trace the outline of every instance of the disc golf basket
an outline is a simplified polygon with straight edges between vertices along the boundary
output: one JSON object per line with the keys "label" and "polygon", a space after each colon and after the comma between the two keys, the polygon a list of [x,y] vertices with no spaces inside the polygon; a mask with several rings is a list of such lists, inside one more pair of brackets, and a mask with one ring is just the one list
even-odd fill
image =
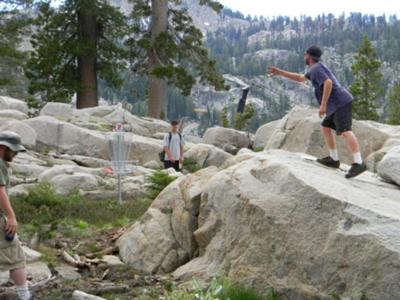
{"label": "disc golf basket", "polygon": [[118,200],[121,205],[122,202],[122,195],[121,182],[122,176],[126,176],[132,174],[137,161],[133,160],[128,160],[130,153],[131,148],[131,144],[126,138],[123,131],[123,124],[117,124],[115,128],[114,132],[106,137],[110,156],[111,162],[111,166],[102,170],[109,175],[113,175],[117,177],[118,185]]}

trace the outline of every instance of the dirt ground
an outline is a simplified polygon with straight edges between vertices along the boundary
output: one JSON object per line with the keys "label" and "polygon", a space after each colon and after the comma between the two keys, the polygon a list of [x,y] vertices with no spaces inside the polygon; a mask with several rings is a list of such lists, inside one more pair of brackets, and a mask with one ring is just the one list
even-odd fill
{"label": "dirt ground", "polygon": [[[47,262],[52,274],[51,279],[33,288],[33,294],[41,300],[71,300],[73,291],[78,290],[91,294],[100,296],[108,300],[125,300],[138,299],[142,300],[159,299],[163,299],[164,291],[168,289],[175,284],[169,275],[162,276],[137,273],[131,266],[124,265],[110,266],[100,260],[103,254],[118,256],[118,250],[115,246],[116,239],[123,233],[124,229],[118,228],[113,229],[101,230],[91,237],[83,238],[73,238],[57,237],[47,241],[37,247],[39,251],[45,249],[41,260]],[[73,266],[77,272],[81,275],[81,279],[77,280],[68,280],[60,276],[56,270],[57,266],[67,264]],[[17,300],[13,286],[10,282],[7,286],[0,288],[0,300]],[[75,264],[65,258],[65,253],[67,253],[77,261],[81,263]]]}

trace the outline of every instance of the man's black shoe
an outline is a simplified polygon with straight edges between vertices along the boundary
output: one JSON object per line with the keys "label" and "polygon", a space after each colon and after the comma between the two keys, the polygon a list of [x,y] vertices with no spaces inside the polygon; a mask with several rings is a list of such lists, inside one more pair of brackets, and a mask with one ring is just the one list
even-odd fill
{"label": "man's black shoe", "polygon": [[326,157],[317,159],[317,162],[325,166],[332,168],[339,168],[340,166],[340,162],[338,159],[337,161],[332,159],[330,156]]}
{"label": "man's black shoe", "polygon": [[368,169],[365,164],[365,163],[360,164],[356,163],[353,163],[347,174],[345,176],[347,179],[355,177],[359,175]]}

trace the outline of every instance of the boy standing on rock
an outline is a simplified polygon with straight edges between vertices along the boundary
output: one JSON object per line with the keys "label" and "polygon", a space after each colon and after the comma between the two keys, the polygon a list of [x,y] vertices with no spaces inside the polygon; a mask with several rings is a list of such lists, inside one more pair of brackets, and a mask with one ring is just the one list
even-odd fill
{"label": "boy standing on rock", "polygon": [[344,138],[353,155],[354,162],[345,177],[350,178],[357,176],[366,170],[366,166],[362,159],[358,141],[352,130],[352,106],[353,96],[343,87],[342,87],[334,75],[324,64],[320,62],[322,54],[321,48],[312,45],[304,54],[305,63],[309,66],[308,72],[304,75],[285,71],[275,67],[268,68],[267,74],[270,76],[282,76],[291,80],[299,82],[303,82],[310,79],[315,90],[315,95],[320,106],[319,113],[320,118],[325,116],[321,124],[321,131],[324,137],[325,142],[329,150],[330,155],[326,157],[317,159],[318,162],[326,166],[334,168],[340,168],[340,163],[337,150],[336,140],[331,130],[335,130],[337,135]]}
{"label": "boy standing on rock", "polygon": [[25,255],[20,242],[16,234],[17,230],[17,222],[15,214],[8,197],[8,190],[10,183],[8,168],[14,157],[20,152],[26,151],[21,142],[21,138],[13,132],[8,131],[0,132],[0,219],[0,271],[10,271],[10,276],[16,286],[17,295],[19,300],[32,300],[36,299],[30,293],[27,283],[27,278],[25,264]]}
{"label": "boy standing on rock", "polygon": [[171,121],[171,128],[170,132],[165,135],[163,143],[163,149],[165,154],[164,163],[165,169],[173,168],[177,171],[180,171],[180,163],[183,163],[184,155],[184,143],[182,135],[178,131],[178,121]]}

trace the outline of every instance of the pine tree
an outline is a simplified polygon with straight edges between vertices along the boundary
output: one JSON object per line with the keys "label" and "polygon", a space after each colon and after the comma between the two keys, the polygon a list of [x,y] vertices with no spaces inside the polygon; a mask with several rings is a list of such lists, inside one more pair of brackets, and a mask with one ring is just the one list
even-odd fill
{"label": "pine tree", "polygon": [[349,89],[355,99],[354,104],[354,114],[356,118],[363,120],[378,120],[379,116],[377,110],[380,98],[383,94],[382,83],[383,75],[380,70],[382,63],[378,58],[374,48],[366,35],[355,57],[355,63],[353,64],[352,69],[354,80]]}
{"label": "pine tree", "polygon": [[224,128],[228,128],[229,126],[228,112],[228,108],[225,106],[222,111],[221,118],[221,124]]}
{"label": "pine tree", "polygon": [[[209,82],[219,90],[226,88],[223,77],[217,72],[216,63],[208,57],[208,51],[203,44],[203,34],[195,27],[191,18],[181,6],[181,0],[154,0],[150,1],[142,0],[132,1],[133,6],[131,18],[133,25],[134,36],[128,40],[127,44],[130,48],[132,68],[135,71],[147,74],[149,78],[149,91],[148,112],[150,117],[161,118],[165,105],[167,83],[172,84],[179,88],[185,95],[189,95],[198,78],[201,83]],[[217,1],[209,0],[199,0],[200,5],[207,5],[219,11],[222,7]],[[143,18],[150,18],[150,23],[143,22]]]}
{"label": "pine tree", "polygon": [[400,81],[394,85],[389,95],[388,112],[388,118],[387,122],[390,124],[395,125],[400,125]]}
{"label": "pine tree", "polygon": [[58,9],[51,7],[49,2],[41,2],[39,9],[39,15],[35,21],[39,28],[38,33],[33,35],[31,40],[34,50],[27,65],[26,74],[31,81],[30,93],[35,94],[39,93],[45,102],[52,101],[68,101],[75,92],[77,96],[77,108],[92,107],[98,105],[98,79],[104,79],[110,87],[119,87],[123,82],[119,74],[125,67],[126,52],[120,41],[128,34],[127,21],[123,14],[116,8],[108,4],[107,0],[65,0]]}
{"label": "pine tree", "polygon": [[243,113],[235,113],[233,123],[233,128],[234,128],[238,130],[247,130],[251,120],[256,112],[256,108],[255,108],[254,104],[250,103],[248,104],[247,104]]}

